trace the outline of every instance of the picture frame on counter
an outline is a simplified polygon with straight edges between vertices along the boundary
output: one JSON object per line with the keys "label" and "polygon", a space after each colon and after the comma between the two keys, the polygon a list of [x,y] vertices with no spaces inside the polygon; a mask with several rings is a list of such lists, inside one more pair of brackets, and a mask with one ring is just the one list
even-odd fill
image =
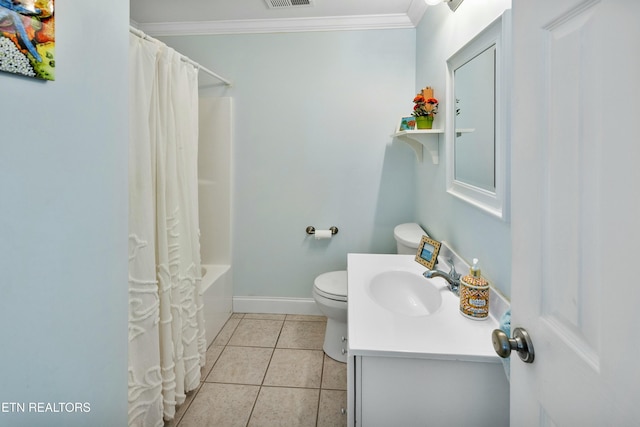
{"label": "picture frame on counter", "polygon": [[429,269],[433,269],[437,261],[437,257],[442,243],[432,239],[425,235],[422,238],[416,254],[415,260],[422,265]]}

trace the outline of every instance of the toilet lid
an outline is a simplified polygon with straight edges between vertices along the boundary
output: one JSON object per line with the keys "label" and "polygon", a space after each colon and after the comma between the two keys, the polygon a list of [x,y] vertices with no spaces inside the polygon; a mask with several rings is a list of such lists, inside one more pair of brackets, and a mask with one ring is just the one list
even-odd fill
{"label": "toilet lid", "polygon": [[400,224],[394,228],[394,235],[397,240],[409,248],[413,248],[417,249],[421,242],[422,236],[428,234],[416,223],[408,223],[404,224]]}
{"label": "toilet lid", "polygon": [[343,301],[346,301],[347,297],[347,271],[343,270],[339,271],[334,271],[322,274],[316,277],[314,284],[315,289],[319,294],[331,299]]}

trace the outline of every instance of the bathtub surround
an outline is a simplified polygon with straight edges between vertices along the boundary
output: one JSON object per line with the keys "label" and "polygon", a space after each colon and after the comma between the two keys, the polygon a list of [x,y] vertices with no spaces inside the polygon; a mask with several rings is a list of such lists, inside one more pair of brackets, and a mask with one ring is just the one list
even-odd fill
{"label": "bathtub surround", "polygon": [[205,362],[206,345],[202,307],[200,247],[198,237],[197,155],[198,151],[198,69],[182,60],[177,52],[163,44],[130,34],[130,60],[129,245],[129,426],[154,427],[175,417],[175,405],[184,402],[187,392],[196,388],[200,381],[200,368]]}
{"label": "bathtub surround", "polygon": [[[231,314],[233,292],[231,262],[231,198],[232,109],[232,99],[228,97],[200,97],[199,102],[198,186],[198,197],[201,255],[203,272],[202,287],[207,345],[209,345]],[[201,80],[208,80],[208,76],[200,74]]]}
{"label": "bathtub surround", "polygon": [[203,304],[206,341],[207,348],[211,344],[216,335],[220,332],[224,325],[231,315],[231,311],[233,306],[232,297],[233,290],[230,265],[222,265],[202,264],[202,279],[201,283]]}

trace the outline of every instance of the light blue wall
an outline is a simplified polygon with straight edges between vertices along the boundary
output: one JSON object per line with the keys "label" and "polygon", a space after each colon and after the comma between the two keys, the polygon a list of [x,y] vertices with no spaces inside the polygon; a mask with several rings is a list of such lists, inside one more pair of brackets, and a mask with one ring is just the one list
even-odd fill
{"label": "light blue wall", "polygon": [[[233,241],[234,295],[310,298],[313,278],[321,272],[346,268],[346,253],[351,252],[394,252],[393,226],[414,219],[415,208],[414,195],[415,156],[408,146],[389,137],[400,117],[411,112],[415,78],[415,29],[208,36],[162,37],[163,41],[207,67],[232,80],[232,89],[208,88],[205,93],[233,96],[235,120],[233,155]],[[335,225],[341,230],[331,241],[316,241],[304,233],[308,224],[322,229]],[[216,82],[201,74],[201,85]]]}
{"label": "light blue wall", "polygon": [[[417,207],[417,220],[438,240],[447,240],[459,254],[468,261],[476,257],[480,259],[483,273],[492,283],[506,295],[510,295],[511,256],[510,225],[446,193],[446,168],[445,137],[440,136],[440,163],[436,165],[426,161],[418,166],[416,191]],[[416,80],[416,91],[427,85],[434,87],[435,95],[440,101],[440,112],[435,123],[444,125],[444,113],[446,109],[446,60],[510,6],[510,0],[494,0],[476,1],[466,0],[454,13],[444,4],[428,8],[417,29]]]}
{"label": "light blue wall", "polygon": [[128,73],[127,69],[129,1],[99,1],[56,1],[56,81],[46,82],[0,73],[0,92],[3,106],[0,120],[0,292],[0,404],[14,402],[27,403],[89,402],[91,413],[13,413],[0,411],[0,426],[106,426],[125,426],[127,421],[127,226]]}

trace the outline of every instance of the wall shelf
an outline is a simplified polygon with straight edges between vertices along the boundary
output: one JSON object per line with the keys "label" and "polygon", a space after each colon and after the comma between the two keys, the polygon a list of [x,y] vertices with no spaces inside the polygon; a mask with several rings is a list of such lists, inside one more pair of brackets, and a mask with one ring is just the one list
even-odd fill
{"label": "wall shelf", "polygon": [[[422,162],[423,160],[423,152],[425,147],[430,155],[433,164],[439,164],[439,139],[432,136],[444,133],[444,129],[424,129],[422,130],[407,130],[399,131],[393,134],[392,137],[397,137],[404,142],[410,145],[416,153],[417,161]],[[462,136],[460,134],[474,132],[474,128],[464,129],[456,129],[457,136]]]}
{"label": "wall shelf", "polygon": [[392,136],[397,137],[402,141],[410,145],[416,153],[417,161],[422,162],[423,160],[423,149],[426,148],[430,155],[433,164],[439,164],[439,134],[444,133],[443,129],[425,129],[423,130],[405,130],[394,133]]}

